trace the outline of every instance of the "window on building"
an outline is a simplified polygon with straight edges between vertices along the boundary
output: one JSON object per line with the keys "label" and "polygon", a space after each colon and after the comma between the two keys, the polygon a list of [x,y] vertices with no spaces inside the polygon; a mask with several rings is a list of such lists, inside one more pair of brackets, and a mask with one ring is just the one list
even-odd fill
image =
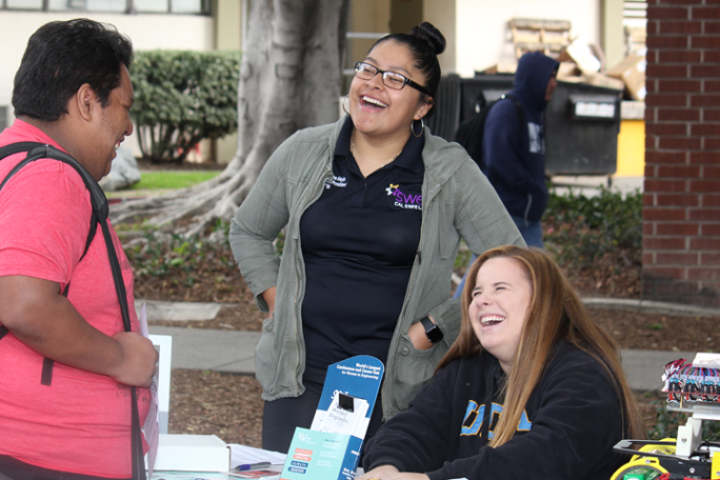
{"label": "window on building", "polygon": [[115,12],[122,13],[126,11],[127,7],[127,0],[49,0],[48,5],[48,9],[51,11],[84,11],[107,12]]}
{"label": "window on building", "polygon": [[5,5],[7,9],[17,9],[34,10],[38,10],[42,8],[43,4],[43,0],[6,0]]}
{"label": "window on building", "polygon": [[646,45],[647,6],[647,1],[641,0],[624,0],[623,19],[623,27],[624,27],[626,55],[634,54],[645,55],[647,50]]}
{"label": "window on building", "polygon": [[138,13],[151,12],[169,12],[169,0],[134,0],[133,4],[135,9]]}
{"label": "window on building", "polygon": [[91,12],[134,13],[165,13],[188,14],[210,14],[209,0],[47,0],[47,2],[40,0],[0,0],[0,8],[4,9],[25,10],[54,11]]}
{"label": "window on building", "polygon": [[202,4],[201,0],[172,0],[172,13],[198,13],[202,11]]}

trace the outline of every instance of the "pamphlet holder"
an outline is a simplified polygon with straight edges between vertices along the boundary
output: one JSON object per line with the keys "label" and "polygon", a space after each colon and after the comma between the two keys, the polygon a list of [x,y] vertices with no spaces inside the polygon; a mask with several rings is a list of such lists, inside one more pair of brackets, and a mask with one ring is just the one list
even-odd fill
{"label": "pamphlet holder", "polygon": [[282,480],[354,480],[364,438],[368,427],[382,379],[384,366],[378,359],[368,356],[356,356],[330,366],[328,371],[316,414],[310,429],[296,428],[280,478]]}

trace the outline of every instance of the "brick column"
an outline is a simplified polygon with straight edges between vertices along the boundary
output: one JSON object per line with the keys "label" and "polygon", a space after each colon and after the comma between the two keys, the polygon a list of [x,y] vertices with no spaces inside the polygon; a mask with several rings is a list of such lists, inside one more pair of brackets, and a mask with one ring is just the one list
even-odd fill
{"label": "brick column", "polygon": [[687,303],[720,308],[720,3],[716,0],[648,0],[648,50],[646,114],[646,156],[643,222],[643,260],[642,299]]}

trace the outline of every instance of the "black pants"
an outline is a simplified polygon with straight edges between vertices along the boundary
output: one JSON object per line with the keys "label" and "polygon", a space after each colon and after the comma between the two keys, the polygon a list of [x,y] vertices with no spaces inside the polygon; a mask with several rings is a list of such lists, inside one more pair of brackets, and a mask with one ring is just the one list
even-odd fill
{"label": "black pants", "polygon": [[[263,449],[286,453],[288,452],[296,426],[309,429],[318,406],[322,391],[323,385],[305,379],[302,381],[307,390],[299,397],[285,398],[272,401],[266,401],[264,405],[262,435]],[[382,423],[382,411],[380,394],[378,395],[365,438],[365,443],[376,433]]]}
{"label": "black pants", "polygon": [[105,477],[97,477],[78,474],[45,469],[22,462],[12,457],[0,455],[0,480],[112,480]]}

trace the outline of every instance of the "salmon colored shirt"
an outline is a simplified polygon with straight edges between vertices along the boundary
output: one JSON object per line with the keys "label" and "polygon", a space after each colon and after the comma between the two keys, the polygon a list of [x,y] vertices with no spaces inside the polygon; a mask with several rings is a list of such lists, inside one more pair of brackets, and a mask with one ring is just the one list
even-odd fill
{"label": "salmon colored shirt", "polygon": [[[40,384],[43,357],[21,343],[11,333],[0,340],[0,453],[42,468],[110,478],[127,478],[131,476],[131,420],[130,388],[106,376],[55,363],[51,387]],[[23,275],[56,282],[63,288],[70,282],[68,299],[88,323],[109,336],[124,330],[121,314],[102,231],[99,227],[87,253],[81,261],[89,230],[91,209],[89,193],[78,173],[70,165],[44,158],[26,165],[0,191],[0,276]],[[0,146],[19,141],[36,141],[59,147],[52,139],[30,124],[18,120],[0,135]],[[134,307],[132,270],[112,225],[110,229],[123,274],[133,331],[140,331]],[[23,153],[0,160],[0,181],[27,154]],[[141,425],[149,410],[150,396],[148,389],[137,389]]]}

